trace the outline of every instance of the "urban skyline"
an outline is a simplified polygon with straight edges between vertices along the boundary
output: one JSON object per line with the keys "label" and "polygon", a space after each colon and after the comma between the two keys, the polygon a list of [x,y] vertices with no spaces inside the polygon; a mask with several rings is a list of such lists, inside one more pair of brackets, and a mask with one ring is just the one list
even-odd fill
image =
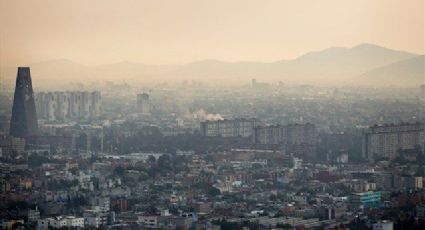
{"label": "urban skyline", "polygon": [[165,1],[66,0],[0,0],[0,230],[50,229],[154,230],[424,230],[425,225],[425,100],[424,1],[378,0],[343,1],[339,0],[204,1],[200,0]]}

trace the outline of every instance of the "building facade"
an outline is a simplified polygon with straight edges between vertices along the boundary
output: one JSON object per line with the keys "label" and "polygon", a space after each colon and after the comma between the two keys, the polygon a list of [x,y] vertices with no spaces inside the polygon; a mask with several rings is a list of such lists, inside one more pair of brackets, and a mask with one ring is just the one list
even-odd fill
{"label": "building facade", "polygon": [[373,160],[378,157],[393,159],[399,156],[399,151],[404,150],[413,149],[419,147],[422,149],[424,148],[424,125],[421,123],[406,123],[404,124],[392,124],[379,126],[377,125],[371,127],[364,133],[363,142],[363,157],[368,159]]}
{"label": "building facade", "polygon": [[252,137],[254,133],[254,128],[258,125],[259,121],[253,118],[254,119],[238,119],[226,120],[207,121],[201,122],[200,127],[202,135],[208,137]]}
{"label": "building facade", "polygon": [[254,129],[253,141],[255,145],[272,146],[280,146],[285,152],[300,156],[309,157],[314,157],[316,151],[317,139],[317,133],[316,128],[314,124],[307,123],[305,124],[293,124],[285,125],[263,126],[259,126]]}
{"label": "building facade", "polygon": [[70,92],[41,92],[36,94],[36,107],[39,114],[39,118],[50,121],[66,121],[78,119],[93,119],[99,117],[101,114],[101,96],[100,92],[96,91],[92,92],[82,91],[72,91]]}
{"label": "building facade", "polygon": [[137,94],[137,111],[140,113],[145,114],[149,114],[150,112],[150,104],[149,95],[145,93],[141,93],[143,94]]}
{"label": "building facade", "polygon": [[354,209],[363,209],[376,208],[380,208],[381,206],[381,192],[379,191],[369,191],[367,192],[357,193],[353,193],[351,196],[351,205],[352,205]]}
{"label": "building facade", "polygon": [[380,221],[374,224],[373,225],[373,230],[393,230],[394,228],[394,223],[392,221],[382,220],[384,221]]}
{"label": "building facade", "polygon": [[9,136],[2,138],[0,136],[0,156],[5,158],[12,157],[16,156],[16,155],[24,153],[26,141],[22,138],[18,138],[10,136]]}

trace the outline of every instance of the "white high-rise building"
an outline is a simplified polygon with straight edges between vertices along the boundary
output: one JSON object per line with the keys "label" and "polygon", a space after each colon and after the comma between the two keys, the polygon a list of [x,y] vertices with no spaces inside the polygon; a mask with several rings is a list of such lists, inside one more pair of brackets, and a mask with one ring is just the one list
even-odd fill
{"label": "white high-rise building", "polygon": [[36,109],[39,119],[44,119],[50,121],[65,121],[79,119],[93,119],[101,115],[101,93],[96,91],[92,92],[83,91],[85,92],[75,91],[71,92],[41,92],[36,94]]}

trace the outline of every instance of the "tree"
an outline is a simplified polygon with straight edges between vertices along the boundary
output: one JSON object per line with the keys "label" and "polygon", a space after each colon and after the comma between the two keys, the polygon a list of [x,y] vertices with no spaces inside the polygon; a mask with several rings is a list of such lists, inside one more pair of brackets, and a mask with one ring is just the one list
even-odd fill
{"label": "tree", "polygon": [[149,156],[147,162],[153,164],[151,163],[155,163],[156,162],[156,158],[154,156],[150,155]]}
{"label": "tree", "polygon": [[288,224],[277,224],[276,227],[286,229],[292,229],[293,228],[292,225]]}
{"label": "tree", "polygon": [[113,172],[114,175],[119,176],[121,177],[126,175],[127,174],[127,170],[120,166],[119,166],[115,168]]}
{"label": "tree", "polygon": [[208,189],[208,195],[211,196],[215,197],[216,196],[221,194],[220,190],[212,186]]}
{"label": "tree", "polygon": [[28,158],[28,165],[31,167],[39,167],[44,163],[48,163],[50,162],[49,158],[46,157],[41,155],[35,154],[31,154]]}

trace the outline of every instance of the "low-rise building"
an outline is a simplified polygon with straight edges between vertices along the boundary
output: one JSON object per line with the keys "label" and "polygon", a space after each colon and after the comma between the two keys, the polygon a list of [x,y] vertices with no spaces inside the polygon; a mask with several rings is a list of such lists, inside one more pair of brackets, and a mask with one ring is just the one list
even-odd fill
{"label": "low-rise building", "polygon": [[377,223],[373,224],[373,230],[393,230],[393,222],[385,220],[381,221]]}
{"label": "low-rise building", "polygon": [[381,192],[377,191],[376,192],[372,191],[368,191],[368,192],[357,193],[353,193],[351,196],[351,204],[354,209],[363,209],[376,208],[380,208],[381,206]]}

